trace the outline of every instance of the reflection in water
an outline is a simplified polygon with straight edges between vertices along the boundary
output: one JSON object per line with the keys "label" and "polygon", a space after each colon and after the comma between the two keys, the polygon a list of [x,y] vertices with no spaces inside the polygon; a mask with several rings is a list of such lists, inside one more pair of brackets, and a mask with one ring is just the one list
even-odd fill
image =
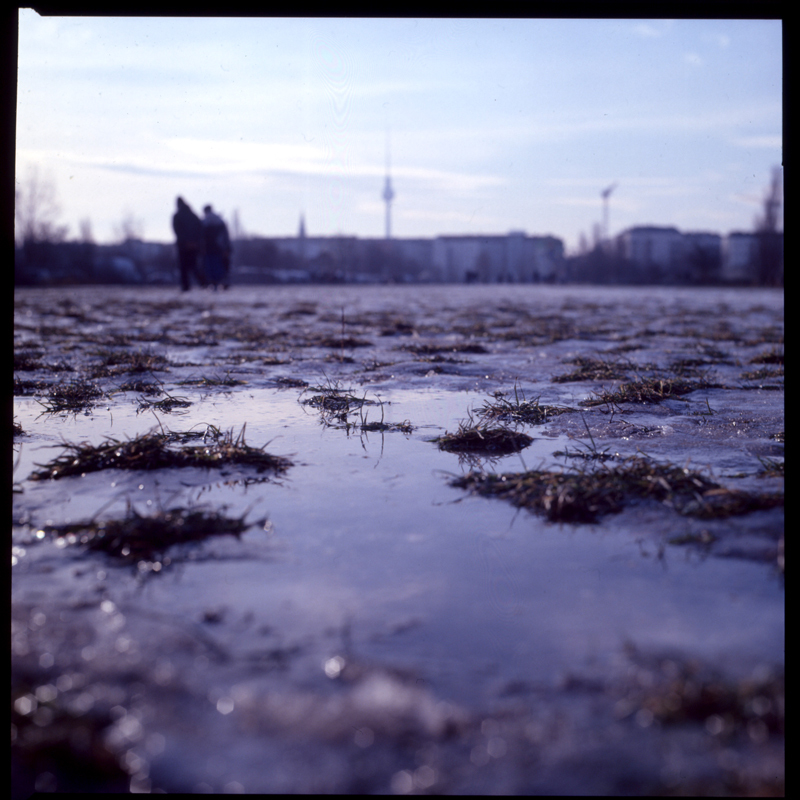
{"label": "reflection in water", "polygon": [[[661,756],[668,743],[681,775],[714,772],[720,745],[765,767],[781,765],[778,668],[783,659],[783,590],[773,564],[784,517],[780,509],[711,520],[695,520],[653,500],[637,501],[592,525],[557,524],[493,498],[474,496],[449,485],[454,474],[607,467],[640,451],[661,462],[691,466],[722,484],[753,492],[777,491],[783,478],[761,475],[763,458],[782,458],[783,393],[741,389],[739,365],[768,349],[782,306],[768,295],[726,294],[730,327],[714,366],[721,388],[705,388],[679,399],[615,409],[579,407],[599,383],[551,380],[573,369],[576,357],[622,348],[637,368],[663,368],[704,345],[718,299],[695,292],[586,291],[553,287],[449,287],[446,292],[300,288],[290,296],[280,288],[245,297],[234,289],[213,299],[197,295],[152,313],[159,296],[118,295],[116,307],[101,290],[86,290],[85,303],[136,321],[137,336],[171,330],[165,383],[228,374],[236,387],[181,383],[190,404],[170,425],[183,433],[247,429],[247,441],[294,464],[279,480],[244,468],[111,470],[34,483],[27,477],[72,442],[133,438],[153,428],[131,394],[86,414],[42,417],[31,396],[15,396],[15,418],[26,433],[17,443],[13,540],[14,731],[27,748],[37,730],[94,742],[95,732],[73,733],[91,699],[99,743],[106,728],[129,787],[173,790],[236,787],[251,791],[594,793],[664,791]],[[123,517],[129,502],[146,514],[161,508],[204,506],[248,523],[240,537],[211,536],[196,547],[166,553],[174,561],[144,582],[109,559],[36,536],[41,527]],[[524,451],[501,457],[441,451],[433,441],[502,389],[509,399],[517,387],[544,405],[583,409],[519,428],[534,439]],[[697,677],[697,686],[733,686],[773,668],[749,704],[731,706],[733,739],[720,707],[694,728],[674,729],[666,661],[689,689],[695,679],[686,664],[706,663],[722,677]],[[423,344],[464,344],[481,337],[447,373],[419,374]],[[321,343],[337,333],[342,305],[357,337],[374,344],[333,365]],[[301,400],[325,393],[327,375],[348,398],[375,400],[326,415]],[[88,368],[96,357],[67,328],[46,347],[74,346],[74,364]],[[578,776],[573,765],[586,762],[588,738],[600,748],[602,765]],[[202,348],[203,312],[213,312],[217,346]],[[626,656],[625,641],[658,656],[652,665]],[[278,310],[303,305],[303,333]],[[417,350],[401,349],[406,329],[418,332]],[[176,343],[182,334],[194,336],[191,352]],[[40,292],[24,299],[34,309],[47,298]]]}

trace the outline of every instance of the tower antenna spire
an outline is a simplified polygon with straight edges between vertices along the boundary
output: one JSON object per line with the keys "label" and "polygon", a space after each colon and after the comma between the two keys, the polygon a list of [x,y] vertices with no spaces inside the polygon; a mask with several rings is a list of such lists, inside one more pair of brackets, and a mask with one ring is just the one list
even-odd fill
{"label": "tower antenna spire", "polygon": [[601,191],[601,195],[603,202],[603,239],[608,241],[609,235],[609,198],[611,194],[618,185],[616,182]]}
{"label": "tower antenna spire", "polygon": [[387,126],[386,139],[386,179],[382,197],[386,205],[385,220],[385,237],[388,241],[391,237],[391,203],[395,196],[391,183],[390,172],[390,145],[389,130]]}

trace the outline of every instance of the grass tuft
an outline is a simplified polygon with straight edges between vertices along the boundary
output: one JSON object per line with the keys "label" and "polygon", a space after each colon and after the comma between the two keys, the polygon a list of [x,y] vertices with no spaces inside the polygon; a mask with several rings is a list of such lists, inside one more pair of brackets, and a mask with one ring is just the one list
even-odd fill
{"label": "grass tuft", "polygon": [[765,364],[784,365],[784,351],[773,347],[771,350],[758,355],[751,359],[749,363],[754,364]]}
{"label": "grass tuft", "polygon": [[647,404],[658,403],[671,398],[679,398],[684,395],[697,390],[714,386],[704,379],[692,380],[676,376],[664,378],[659,377],[639,378],[622,384],[613,392],[606,391],[596,392],[594,397],[581,401],[580,405],[587,407],[603,405],[618,405],[622,403],[634,403]]}
{"label": "grass tuft", "polygon": [[606,467],[593,471],[576,469],[562,472],[538,470],[500,475],[474,472],[454,479],[450,484],[484,496],[498,497],[518,506],[544,515],[552,522],[593,523],[602,515],[620,512],[626,504],[638,499],[655,499],[672,507],[680,513],[703,518],[725,517],[783,505],[783,495],[752,495],[723,488],[705,476],[674,465],[657,463],[635,455],[614,467]]}
{"label": "grass tuft", "polygon": [[557,383],[570,382],[624,379],[634,367],[630,362],[619,360],[608,360],[588,356],[580,356],[569,360],[569,363],[577,364],[577,369],[565,374],[554,377],[552,381]]}
{"label": "grass tuft", "polygon": [[233,378],[228,371],[224,376],[207,377],[205,376],[194,378],[189,378],[178,382],[178,385],[197,385],[206,387],[219,386],[225,386],[229,387],[243,385],[246,383],[244,380]]}
{"label": "grass tuft", "polygon": [[227,465],[237,465],[255,468],[259,472],[266,471],[283,472],[293,463],[289,459],[267,453],[261,448],[255,448],[245,444],[244,429],[234,438],[233,429],[198,447],[184,447],[178,450],[169,445],[177,441],[176,434],[151,431],[135,438],[122,441],[110,437],[97,446],[86,443],[65,443],[65,453],[47,464],[36,464],[43,469],[30,475],[31,480],[55,479],[109,469],[150,470],[171,467],[175,468],[190,467],[220,468]]}
{"label": "grass tuft", "polygon": [[116,367],[123,371],[137,373],[157,370],[164,371],[168,370],[169,362],[164,356],[154,353],[149,350],[131,352],[127,350],[100,349],[95,352],[101,358],[102,366],[109,367]]}
{"label": "grass tuft", "polygon": [[513,401],[507,398],[507,393],[499,392],[493,392],[494,402],[486,402],[479,410],[481,416],[487,419],[496,419],[537,425],[547,422],[549,418],[572,411],[570,408],[554,406],[540,405],[538,397],[531,400],[526,398],[524,392],[515,385]]}
{"label": "grass tuft", "polygon": [[661,657],[645,659],[633,651],[635,665],[622,685],[608,688],[616,696],[615,715],[618,720],[643,715],[663,725],[701,724],[709,734],[726,741],[742,733],[757,742],[762,742],[772,735],[785,735],[785,675],[766,670],[763,676],[738,680],[726,679],[716,671],[691,660]]}
{"label": "grass tuft", "polygon": [[327,384],[318,386],[305,388],[301,394],[312,393],[310,397],[300,400],[301,404],[318,409],[321,413],[323,422],[327,424],[346,423],[348,414],[360,410],[364,405],[375,404],[373,400],[368,400],[366,396],[358,397],[349,390],[343,389],[338,381],[332,381],[326,378]]}
{"label": "grass tuft", "polygon": [[534,439],[526,434],[501,426],[493,425],[491,418],[482,416],[476,420],[470,413],[467,420],[459,422],[456,432],[452,433],[446,432],[442,435],[431,440],[437,444],[440,450],[458,453],[467,453],[491,455],[503,455],[518,452],[531,444]]}
{"label": "grass tuft", "polygon": [[44,409],[44,413],[60,413],[66,411],[76,413],[92,406],[97,399],[103,397],[103,391],[95,384],[87,381],[79,380],[73,382],[55,385],[49,391],[45,401],[37,400]]}

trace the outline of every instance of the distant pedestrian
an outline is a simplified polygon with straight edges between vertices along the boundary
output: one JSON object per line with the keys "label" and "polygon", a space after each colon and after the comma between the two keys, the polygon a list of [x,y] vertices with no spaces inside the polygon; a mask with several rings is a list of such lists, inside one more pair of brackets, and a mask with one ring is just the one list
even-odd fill
{"label": "distant pedestrian", "polygon": [[206,286],[207,282],[202,270],[202,265],[198,263],[203,248],[204,236],[204,228],[201,220],[181,197],[177,197],[177,210],[172,219],[172,223],[176,238],[182,291],[190,290],[190,276],[194,275],[199,285]]}
{"label": "distant pedestrian", "polygon": [[221,217],[213,211],[211,205],[205,205],[204,210],[203,226],[204,230],[205,259],[206,273],[209,281],[216,289],[220,283],[226,289],[230,287],[230,276],[231,244],[227,226]]}

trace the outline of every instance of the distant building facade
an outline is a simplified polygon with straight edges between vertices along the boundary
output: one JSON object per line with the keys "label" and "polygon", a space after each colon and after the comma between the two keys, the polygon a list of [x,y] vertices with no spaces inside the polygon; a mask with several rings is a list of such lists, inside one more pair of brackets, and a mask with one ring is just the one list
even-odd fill
{"label": "distant building facade", "polygon": [[759,246],[757,234],[742,232],[732,232],[725,238],[722,248],[722,260],[721,280],[726,283],[750,283],[755,281],[757,275],[759,256]]}
{"label": "distant building facade", "polygon": [[[308,237],[302,219],[297,237],[240,237],[233,244],[232,282],[246,284],[309,282],[388,283],[436,282],[467,283],[520,283],[573,282],[607,284],[747,285],[783,286],[783,232],[732,232],[726,236],[702,231],[681,232],[675,227],[636,226],[578,256],[565,257],[563,241],[553,236],[530,236],[521,230],[502,235],[451,235],[411,239],[360,238],[353,236]],[[129,240],[111,246],[84,242],[26,243],[15,248],[15,281],[18,285],[74,283],[125,283],[170,284],[179,282],[174,244]]]}
{"label": "distant building facade", "polygon": [[553,282],[563,277],[564,247],[561,240],[551,236],[540,237],[536,236],[530,237],[523,232],[514,231],[506,235],[470,235],[440,236],[433,240],[433,269],[439,280],[445,282],[477,282],[486,283],[509,282]]}
{"label": "distant building facade", "polygon": [[661,282],[671,276],[679,263],[683,254],[683,241],[681,233],[674,227],[639,226],[626,230],[617,237],[617,253],[625,261],[634,267],[634,272],[643,282]]}
{"label": "distant building facade", "polygon": [[[267,239],[276,252],[262,271],[265,276],[286,279],[286,270],[295,270],[296,279],[359,282],[455,282],[459,283],[536,282],[552,282],[563,279],[564,246],[561,240],[551,236],[528,236],[519,230],[505,235],[446,235],[428,239],[420,238],[365,239],[344,236],[324,237],[307,236],[303,225],[299,236]],[[239,269],[242,274],[252,275],[259,270],[244,262]]]}
{"label": "distant building facade", "polygon": [[771,234],[777,244],[773,244],[772,249],[778,252],[779,266],[771,266],[771,273],[778,272],[778,278],[771,274],[769,282],[764,280],[764,234],[744,232],[732,232],[725,236],[710,232],[682,232],[673,227],[638,226],[619,233],[611,250],[616,261],[615,268],[631,282],[682,284],[776,285],[782,282],[783,233]]}

